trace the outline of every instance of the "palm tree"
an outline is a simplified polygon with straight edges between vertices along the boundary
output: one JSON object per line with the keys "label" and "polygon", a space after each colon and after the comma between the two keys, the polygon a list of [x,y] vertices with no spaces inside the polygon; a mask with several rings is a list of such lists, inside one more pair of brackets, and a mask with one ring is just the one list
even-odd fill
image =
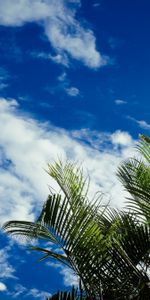
{"label": "palm tree", "polygon": [[[36,223],[21,221],[10,221],[4,224],[5,231],[10,234],[18,234],[32,238],[45,239],[60,248],[63,252],[63,254],[40,247],[31,247],[32,250],[39,251],[45,255],[40,260],[51,257],[58,260],[62,263],[73,269],[81,281],[81,287],[86,293],[87,297],[92,299],[109,300],[116,300],[114,299],[127,300],[131,299],[138,300],[146,300],[150,299],[150,281],[148,275],[148,270],[150,263],[150,258],[149,254],[150,246],[150,235],[149,218],[150,214],[147,213],[148,201],[148,177],[150,172],[147,163],[133,159],[126,162],[119,168],[118,175],[126,189],[132,194],[129,210],[118,212],[107,206],[103,206],[100,197],[94,197],[90,202],[88,198],[88,180],[84,180],[83,171],[77,165],[69,162],[63,164],[60,160],[52,165],[48,165],[48,173],[58,184],[61,190],[58,194],[51,193],[48,198]],[[139,147],[140,151],[147,160],[149,143],[143,137]],[[58,294],[57,299],[60,299]],[[145,185],[147,189],[145,192]]]}

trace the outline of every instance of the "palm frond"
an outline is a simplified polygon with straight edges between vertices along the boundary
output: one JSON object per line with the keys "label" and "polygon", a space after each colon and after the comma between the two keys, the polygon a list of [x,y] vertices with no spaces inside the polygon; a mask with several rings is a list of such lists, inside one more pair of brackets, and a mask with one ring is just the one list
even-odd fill
{"label": "palm frond", "polygon": [[67,256],[60,254],[44,248],[32,246],[27,249],[34,251],[39,251],[41,254],[41,252],[45,254],[42,258],[38,259],[38,261],[41,261],[48,258],[53,258],[62,263],[66,265],[66,266],[71,268],[70,264],[68,260]]}
{"label": "palm frond", "polygon": [[48,168],[47,173],[56,181],[66,197],[71,202],[72,208],[74,204],[76,207],[76,202],[80,202],[82,206],[84,201],[85,202],[86,202],[89,185],[89,180],[85,179],[82,168],[76,163],[72,163],[68,161],[64,164],[59,160],[60,161],[53,163],[55,164],[48,164]]}
{"label": "palm frond", "polygon": [[49,231],[48,232],[47,228],[38,223],[36,223],[25,221],[8,221],[10,222],[6,222],[3,226],[2,229],[11,235],[16,235],[23,236],[27,238],[36,239],[42,239],[47,240],[55,244],[57,243],[57,240],[56,240],[54,235]]}

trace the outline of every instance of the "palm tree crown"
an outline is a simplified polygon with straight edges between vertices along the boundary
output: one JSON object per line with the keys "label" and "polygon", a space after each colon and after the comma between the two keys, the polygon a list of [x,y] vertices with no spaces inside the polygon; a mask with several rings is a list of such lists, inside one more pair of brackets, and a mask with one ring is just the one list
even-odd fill
{"label": "palm tree crown", "polygon": [[150,280],[148,273],[150,262],[150,194],[149,188],[150,186],[150,141],[147,137],[142,137],[138,149],[143,156],[145,161],[135,159],[131,159],[122,164],[118,171],[118,176],[122,182],[125,188],[129,191],[131,198],[125,211],[117,211],[107,206],[103,206],[99,197],[89,201],[88,196],[88,180],[84,179],[83,173],[82,169],[75,164],[68,162],[64,164],[60,161],[48,166],[48,173],[59,185],[61,192],[57,194],[53,193],[49,195],[43,207],[41,214],[35,223],[22,221],[10,221],[4,224],[4,230],[10,234],[18,234],[32,238],[45,239],[57,246],[62,250],[62,254],[40,247],[31,247],[32,250],[39,251],[45,255],[40,260],[51,257],[58,260],[73,270],[81,280],[81,287],[91,299],[110,300],[116,299],[125,300],[133,299],[140,300],[146,300],[150,299]]}

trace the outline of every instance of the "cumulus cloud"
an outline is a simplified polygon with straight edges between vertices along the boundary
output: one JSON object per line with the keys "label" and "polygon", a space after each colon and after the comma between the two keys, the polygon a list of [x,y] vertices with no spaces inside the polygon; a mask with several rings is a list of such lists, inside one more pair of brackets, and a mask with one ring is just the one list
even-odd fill
{"label": "cumulus cloud", "polygon": [[[0,140],[0,198],[4,200],[0,202],[0,219],[2,223],[11,219],[16,219],[33,220],[37,214],[46,198],[49,191],[48,184],[56,190],[57,187],[48,176],[45,171],[48,162],[52,162],[60,156],[64,161],[66,158],[79,161],[83,164],[85,171],[89,173],[91,178],[91,194],[98,190],[110,194],[113,204],[119,206],[123,204],[124,196],[122,188],[115,175],[117,167],[122,160],[130,155],[132,147],[134,142],[129,134],[119,131],[112,133],[93,133],[85,130],[86,136],[80,138],[80,132],[70,132],[57,128],[49,123],[44,124],[26,116],[19,109],[16,100],[7,101],[6,99],[0,99],[0,127],[1,131]],[[86,143],[89,138],[90,142]],[[119,143],[120,147],[116,147]]]}
{"label": "cumulus cloud", "polygon": [[7,286],[2,282],[0,282],[0,292],[3,292],[7,290]]}
{"label": "cumulus cloud", "polygon": [[57,63],[62,63],[66,62],[69,57],[80,61],[90,68],[97,68],[106,64],[107,64],[108,60],[99,53],[96,48],[96,40],[94,34],[92,30],[86,27],[80,22],[76,18],[76,12],[79,8],[81,4],[80,1],[75,0],[66,2],[65,0],[50,0],[52,1],[44,0],[0,0],[0,25],[9,26],[22,26],[28,22],[36,22],[44,27],[45,33],[49,40],[56,53],[56,55],[49,57]]}
{"label": "cumulus cloud", "polygon": [[133,142],[131,136],[130,137],[129,133],[125,132],[120,131],[122,130],[117,130],[116,132],[111,135],[111,139],[113,144],[118,145],[126,146],[127,147],[133,144],[131,143]]}

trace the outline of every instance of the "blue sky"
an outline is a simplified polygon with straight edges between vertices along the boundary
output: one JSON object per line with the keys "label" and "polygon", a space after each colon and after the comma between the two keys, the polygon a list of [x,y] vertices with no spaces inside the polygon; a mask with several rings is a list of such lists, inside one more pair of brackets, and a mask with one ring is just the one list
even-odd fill
{"label": "blue sky", "polygon": [[[140,132],[149,135],[150,126],[149,113],[149,106],[150,90],[149,86],[150,70],[150,40],[149,36],[150,20],[149,16],[150,6],[149,1],[91,0],[48,0],[0,0],[0,169],[0,223],[13,219],[20,220],[35,220],[49,192],[48,186],[52,186],[57,189],[56,185],[48,176],[44,170],[49,162],[53,162],[58,157],[81,161],[86,173],[90,174],[91,182],[89,197],[97,190],[104,192],[104,201],[110,199],[114,207],[122,207],[126,195],[116,177],[116,170],[121,161],[134,154],[134,146]],[[71,272],[54,261],[36,262],[40,255],[30,253],[24,240],[15,241],[7,237],[1,231],[0,236],[0,299],[42,299],[60,289],[67,289],[78,280]]]}

